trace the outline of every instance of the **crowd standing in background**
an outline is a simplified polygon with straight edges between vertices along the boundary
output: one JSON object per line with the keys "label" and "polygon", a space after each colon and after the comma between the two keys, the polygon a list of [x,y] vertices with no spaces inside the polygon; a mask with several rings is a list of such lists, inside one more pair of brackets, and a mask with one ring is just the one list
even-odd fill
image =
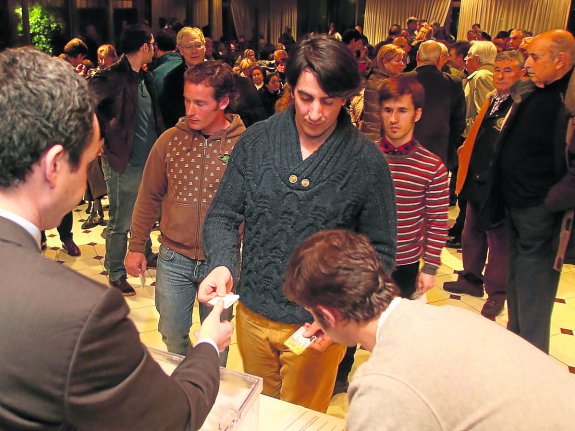
{"label": "crowd standing in background", "polygon": [[[562,264],[568,260],[575,191],[573,138],[575,38],[565,30],[554,30],[534,36],[520,27],[498,32],[493,38],[475,22],[460,42],[438,23],[411,16],[404,24],[392,23],[386,39],[371,45],[360,26],[339,32],[332,22],[324,35],[310,34],[296,42],[288,26],[276,40],[213,40],[200,29],[171,21],[155,35],[144,25],[125,26],[117,48],[94,37],[69,41],[60,57],[81,81],[79,92],[94,99],[93,139],[103,143],[86,164],[87,184],[83,199],[90,204],[84,229],[105,225],[105,265],[111,290],[128,297],[137,294],[125,275],[141,276],[148,267],[158,267],[154,301],[160,315],[159,330],[169,351],[187,356],[183,368],[193,368],[189,359],[199,355],[212,364],[226,365],[229,327],[217,319],[232,320],[232,309],[210,314],[209,300],[233,291],[240,294],[237,316],[238,344],[245,371],[263,377],[265,394],[325,412],[332,394],[345,391],[358,341],[375,353],[352,386],[350,429],[369,429],[370,420],[356,405],[374,403],[374,393],[404,394],[416,424],[433,423],[422,401],[429,389],[440,399],[457,396],[432,381],[414,397],[388,379],[372,379],[372,373],[398,365],[381,358],[385,337],[400,339],[397,319],[426,321],[458,339],[457,322],[479,333],[505,359],[511,347],[546,368],[543,352],[548,354],[550,321]],[[407,301],[421,298],[433,287],[443,247],[462,249],[463,268],[456,281],[444,283],[444,291],[479,297],[488,294],[479,319]],[[81,254],[72,237],[72,214],[68,206],[54,223],[37,225],[42,229],[57,226],[63,248],[71,257]],[[189,336],[195,299],[200,301],[200,321],[208,321],[208,342],[221,351],[219,361],[210,346],[192,347]],[[287,350],[282,343],[301,326],[318,339],[301,356]],[[347,309],[344,300],[355,292],[384,301],[361,316]],[[500,315],[507,300],[510,331],[530,342],[532,347],[510,333],[495,334],[490,321]],[[347,286],[345,279],[356,272],[376,274],[375,285]],[[510,375],[512,366],[485,359],[495,376]],[[152,253],[150,231],[159,223],[160,254]],[[473,356],[451,343],[445,345],[455,361]],[[404,364],[395,371],[420,384],[421,375]],[[447,224],[449,206],[459,205],[458,219],[450,229]],[[317,250],[330,245],[337,260],[325,262]],[[442,412],[457,425],[465,420],[456,409]],[[49,61],[31,51],[22,51],[22,58],[35,62]],[[486,429],[504,423],[482,412]],[[347,287],[337,302],[326,286]],[[513,375],[526,381],[534,377],[522,367]],[[418,355],[418,343],[396,353]],[[347,248],[366,256],[366,263],[347,253]],[[101,199],[107,194],[109,205],[107,222]],[[171,394],[173,382],[166,380],[159,386]],[[218,375],[214,367],[207,367],[210,383]],[[302,269],[319,267],[326,271],[317,275]],[[367,337],[362,332],[362,321],[371,328]],[[466,372],[480,369],[478,358]],[[121,335],[127,340],[134,336],[127,329]],[[552,366],[548,375],[563,377]],[[196,400],[192,388],[184,396]],[[426,335],[416,324],[411,330]],[[348,267],[336,264],[350,258]]]}

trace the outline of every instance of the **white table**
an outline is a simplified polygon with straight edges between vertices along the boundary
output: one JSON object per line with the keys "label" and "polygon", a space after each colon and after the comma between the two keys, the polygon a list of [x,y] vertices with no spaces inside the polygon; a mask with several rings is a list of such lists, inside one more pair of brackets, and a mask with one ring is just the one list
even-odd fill
{"label": "white table", "polygon": [[345,428],[345,421],[339,418],[331,416],[293,404],[270,397],[264,395],[260,395],[259,412],[259,431],[343,431]]}

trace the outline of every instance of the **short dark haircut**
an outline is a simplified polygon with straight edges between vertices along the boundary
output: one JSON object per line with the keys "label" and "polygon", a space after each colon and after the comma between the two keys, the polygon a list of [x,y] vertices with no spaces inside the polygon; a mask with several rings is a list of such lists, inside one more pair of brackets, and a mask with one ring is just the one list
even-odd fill
{"label": "short dark haircut", "polygon": [[463,57],[464,59],[467,55],[471,45],[468,41],[456,41],[450,45],[449,49],[453,49],[455,50],[457,55]]}
{"label": "short dark haircut", "polygon": [[294,92],[298,78],[307,68],[315,74],[323,91],[331,97],[348,98],[356,93],[361,81],[356,58],[343,43],[325,35],[313,35],[299,41],[292,49],[286,71],[286,79]]}
{"label": "short dark haircut", "polygon": [[423,85],[415,78],[408,76],[398,76],[389,78],[384,81],[381,86],[378,93],[378,98],[380,106],[384,101],[397,99],[405,95],[411,95],[415,109],[422,108],[425,100],[425,91]]}
{"label": "short dark haircut", "polygon": [[184,77],[184,83],[202,84],[214,88],[215,99],[219,100],[223,97],[229,97],[233,99],[236,93],[236,82],[232,68],[227,64],[221,61],[204,61],[186,70]]}
{"label": "short dark haircut", "polygon": [[472,24],[472,27],[477,26],[475,27],[481,28],[481,24],[479,23],[476,23]]}
{"label": "short dark haircut", "polygon": [[288,299],[312,310],[320,319],[322,315],[318,309],[319,305],[337,310],[345,320],[359,322],[369,321],[377,317],[386,309],[393,298],[398,295],[398,291],[385,270],[384,264],[365,235],[342,230],[325,230],[316,233],[304,241],[293,253],[287,267],[283,290]]}
{"label": "short dark haircut", "polygon": [[363,39],[361,34],[357,29],[353,28],[354,29],[348,29],[343,32],[342,37],[342,42],[347,45],[353,41],[354,40],[359,40]]}
{"label": "short dark haircut", "polygon": [[127,54],[133,53],[138,51],[144,43],[150,43],[152,39],[152,33],[149,27],[139,24],[134,24],[125,28],[120,37],[120,46],[123,52]]}
{"label": "short dark haircut", "polygon": [[390,36],[397,36],[401,34],[401,30],[402,30],[401,26],[398,24],[392,24],[390,27],[388,32]]}
{"label": "short dark haircut", "polygon": [[264,74],[264,84],[268,85],[271,80],[273,77],[277,77],[281,82],[281,79],[278,73],[277,72],[274,72],[270,73]]}
{"label": "short dark haircut", "polygon": [[81,55],[88,56],[88,48],[84,41],[79,38],[72,38],[64,47],[63,53],[68,57],[75,58]]}
{"label": "short dark haircut", "polygon": [[502,31],[504,30],[500,31],[499,31],[496,36],[495,39],[504,39],[509,38],[509,34],[511,34],[507,31]]}
{"label": "short dark haircut", "polygon": [[174,51],[176,48],[176,32],[172,29],[166,28],[161,30],[156,34],[155,39],[156,44],[159,50],[164,51]]}
{"label": "short dark haircut", "polygon": [[31,47],[8,49],[0,53],[0,143],[0,188],[7,188],[23,182],[46,150],[57,144],[61,144],[67,153],[71,169],[77,169],[81,157],[93,134],[94,99],[89,93],[86,80],[78,75],[68,63],[58,58],[54,58]]}

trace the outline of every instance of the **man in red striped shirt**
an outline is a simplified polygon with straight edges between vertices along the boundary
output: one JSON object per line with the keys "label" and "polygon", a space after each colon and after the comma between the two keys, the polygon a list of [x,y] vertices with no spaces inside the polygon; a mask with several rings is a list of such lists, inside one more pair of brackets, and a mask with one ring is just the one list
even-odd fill
{"label": "man in red striped shirt", "polygon": [[[422,117],[422,108],[425,96],[423,86],[413,77],[399,76],[386,80],[379,91],[380,115],[384,134],[380,142],[380,148],[384,153],[390,167],[395,186],[397,209],[397,244],[396,267],[391,276],[400,289],[403,297],[412,298],[419,297],[434,286],[436,272],[440,264],[440,254],[447,237],[449,196],[447,171],[440,158],[428,150],[413,137],[416,122]],[[419,269],[421,258],[424,265]]]}

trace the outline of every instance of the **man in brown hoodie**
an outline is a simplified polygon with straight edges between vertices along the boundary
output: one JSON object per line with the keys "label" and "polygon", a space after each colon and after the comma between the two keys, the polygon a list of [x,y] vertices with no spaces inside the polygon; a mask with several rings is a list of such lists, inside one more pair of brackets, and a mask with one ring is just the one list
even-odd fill
{"label": "man in brown hoodie", "polygon": [[[202,228],[206,212],[212,201],[224,173],[229,156],[237,140],[246,128],[237,114],[225,115],[225,111],[236,91],[235,81],[231,67],[219,61],[210,61],[201,63],[186,71],[184,89],[186,115],[173,127],[160,136],[151,151],[147,161],[132,218],[131,236],[125,262],[126,270],[133,276],[138,276],[146,270],[145,245],[161,205],[162,213],[159,257],[155,292],[156,308],[160,314],[159,327],[163,340],[170,352],[185,355],[190,347],[189,333],[192,322],[192,312],[198,286],[205,276],[208,268],[202,248]],[[200,303],[200,317],[202,321],[209,311],[209,306]],[[220,355],[222,366],[226,363],[227,353]]]}

